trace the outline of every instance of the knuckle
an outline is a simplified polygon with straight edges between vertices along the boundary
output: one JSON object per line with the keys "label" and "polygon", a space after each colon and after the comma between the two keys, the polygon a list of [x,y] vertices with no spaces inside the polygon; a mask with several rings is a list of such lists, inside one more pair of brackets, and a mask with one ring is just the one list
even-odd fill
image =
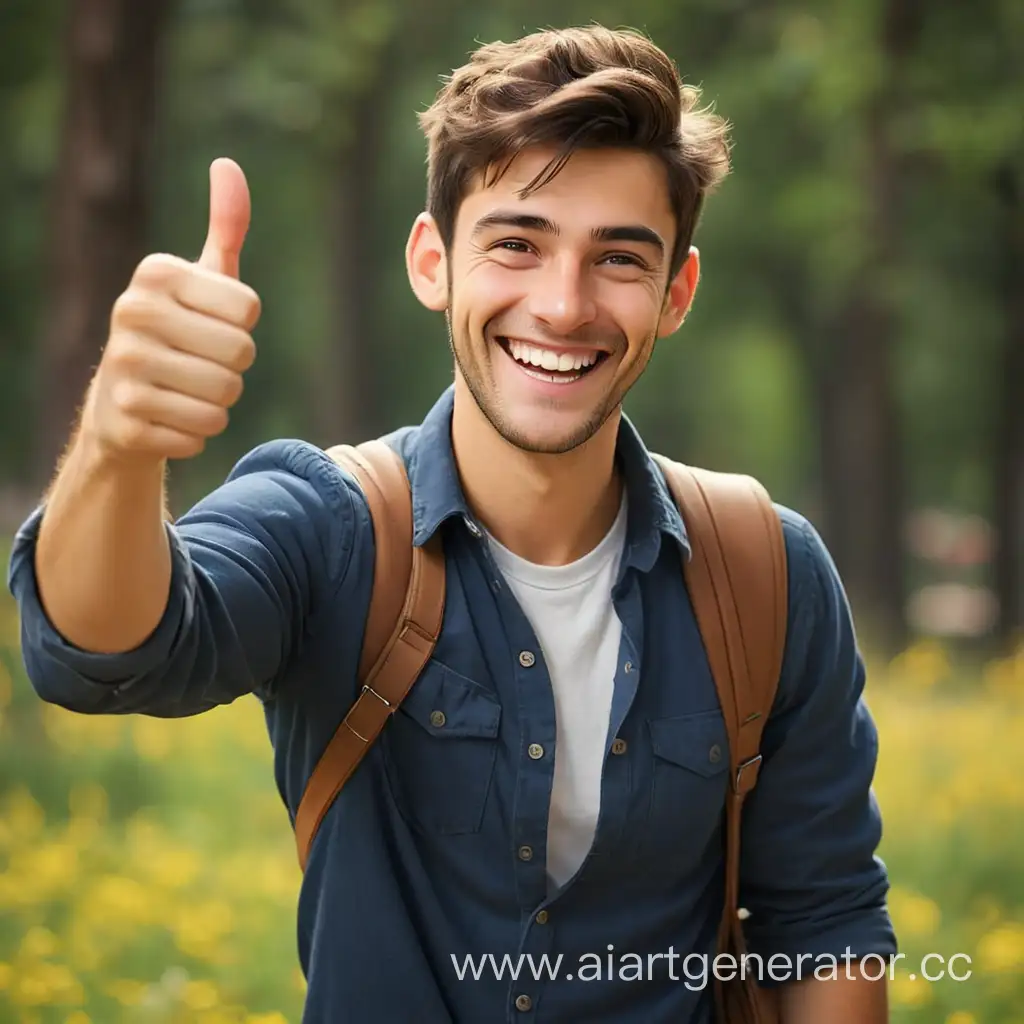
{"label": "knuckle", "polygon": [[199,418],[198,428],[202,434],[209,437],[220,434],[227,428],[229,420],[228,410],[222,406],[215,406],[211,405],[204,409]]}
{"label": "knuckle", "polygon": [[220,385],[219,404],[226,408],[235,405],[238,401],[243,391],[243,382],[242,377],[238,374],[228,374]]}
{"label": "knuckle", "polygon": [[137,287],[143,289],[151,288],[157,290],[165,290],[174,279],[177,271],[173,258],[165,253],[152,253],[141,260],[132,276],[132,287]]}
{"label": "knuckle", "polygon": [[255,326],[261,316],[262,302],[257,292],[250,286],[240,281],[233,279],[220,279],[217,284],[226,289],[226,305],[231,311],[231,320],[244,330],[249,331]]}
{"label": "knuckle", "polygon": [[256,348],[253,339],[247,334],[241,334],[238,339],[236,347],[232,355],[231,367],[240,373],[249,369],[255,360]]}
{"label": "knuckle", "polygon": [[204,450],[206,442],[205,438],[194,435],[180,435],[169,448],[168,455],[175,458],[190,458],[199,454]]}
{"label": "knuckle", "polygon": [[141,410],[143,403],[143,393],[142,389],[135,380],[128,378],[122,378],[114,381],[111,387],[111,400],[116,409],[123,413],[127,414],[130,418]]}
{"label": "knuckle", "polygon": [[244,298],[244,311],[243,315],[245,329],[251,331],[257,324],[261,316],[262,308],[262,303],[258,294],[253,289],[246,287]]}
{"label": "knuckle", "polygon": [[115,301],[112,316],[112,321],[115,326],[132,327],[143,327],[153,315],[155,305],[150,294],[143,288],[132,286],[118,296]]}
{"label": "knuckle", "polygon": [[148,361],[148,354],[146,346],[140,343],[133,334],[126,334],[118,337],[108,349],[106,359],[119,373],[132,378],[138,378],[141,374]]}
{"label": "knuckle", "polygon": [[137,266],[133,280],[145,286],[157,289],[165,289],[185,271],[188,265],[181,259],[172,255],[164,253],[154,253],[146,256]]}
{"label": "knuckle", "polygon": [[128,415],[123,418],[119,426],[118,439],[122,447],[129,450],[135,450],[143,447],[146,435],[146,426],[144,422],[133,416]]}

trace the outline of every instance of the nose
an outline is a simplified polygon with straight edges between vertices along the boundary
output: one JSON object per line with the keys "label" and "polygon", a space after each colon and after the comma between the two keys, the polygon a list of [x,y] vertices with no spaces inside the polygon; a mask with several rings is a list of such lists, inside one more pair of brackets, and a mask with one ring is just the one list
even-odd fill
{"label": "nose", "polygon": [[588,283],[578,261],[566,257],[546,264],[536,275],[531,275],[528,305],[530,312],[537,320],[542,322],[554,333],[565,335],[593,321],[596,316],[596,306],[590,293]]}

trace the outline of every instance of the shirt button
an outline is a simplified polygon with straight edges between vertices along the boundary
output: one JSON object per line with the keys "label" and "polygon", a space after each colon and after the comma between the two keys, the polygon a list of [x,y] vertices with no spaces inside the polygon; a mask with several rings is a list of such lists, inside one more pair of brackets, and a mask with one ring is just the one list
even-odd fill
{"label": "shirt button", "polygon": [[722,752],[721,748],[717,743],[710,748],[708,757],[711,763],[717,763],[720,761]]}
{"label": "shirt button", "polygon": [[431,724],[436,727],[442,727],[446,721],[446,716],[442,711],[438,710],[431,711],[430,718]]}
{"label": "shirt button", "polygon": [[546,924],[549,918],[549,912],[546,910],[540,910],[536,915],[535,919],[538,924]]}
{"label": "shirt button", "polygon": [[620,738],[616,738],[613,742],[611,749],[613,754],[620,755],[626,752],[627,745],[626,741]]}
{"label": "shirt button", "polygon": [[472,519],[467,516],[464,516],[464,521],[467,528],[474,537],[481,537],[481,530]]}
{"label": "shirt button", "polygon": [[518,854],[519,858],[524,861],[528,861],[532,859],[533,852],[531,847],[527,845],[519,847]]}
{"label": "shirt button", "polygon": [[625,673],[629,674],[633,669],[633,665],[631,661],[626,661],[624,665],[624,669]]}
{"label": "shirt button", "polygon": [[525,650],[519,653],[519,661],[522,666],[527,668],[533,666],[535,662],[535,657],[532,651]]}
{"label": "shirt button", "polygon": [[532,1006],[532,1000],[528,995],[520,994],[515,1001],[515,1005],[517,1009],[524,1012],[530,1010]]}
{"label": "shirt button", "polygon": [[544,749],[540,744],[534,743],[529,746],[528,750],[529,756],[533,759],[539,759],[543,757],[544,753]]}

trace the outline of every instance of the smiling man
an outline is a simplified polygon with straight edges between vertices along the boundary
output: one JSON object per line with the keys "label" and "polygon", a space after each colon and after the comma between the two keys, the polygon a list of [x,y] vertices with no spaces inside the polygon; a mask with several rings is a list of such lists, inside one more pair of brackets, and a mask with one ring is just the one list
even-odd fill
{"label": "smiling man", "polygon": [[[714,1008],[708,973],[686,958],[712,957],[722,901],[722,808],[727,786],[726,726],[680,565],[689,535],[658,468],[621,406],[661,342],[679,329],[697,291],[700,257],[691,243],[703,200],[729,170],[726,132],[660,50],[638,34],[596,28],[547,32],[478,49],[422,117],[429,147],[428,208],[413,224],[405,259],[417,299],[446,318],[455,380],[421,422],[388,435],[411,481],[415,544],[443,536],[446,582],[444,625],[427,666],[320,824],[307,861],[299,907],[299,954],[309,982],[305,1022],[449,1024],[507,1021],[711,1024]],[[264,702],[281,796],[294,819],[316,762],[360,691],[359,664],[374,572],[374,526],[360,484],[319,448],[299,440],[272,440],[244,456],[223,484],[173,524],[163,517],[166,460],[193,456],[224,427],[252,360],[260,300],[239,278],[239,257],[250,217],[246,178],[233,162],[213,164],[209,235],[197,264],[162,254],[145,259],[113,310],[110,335],[75,434],[45,500],[17,535],[9,578],[23,615],[23,652],[30,677],[43,699],[83,712],[189,716],[253,692]],[[887,1019],[885,982],[868,982],[849,960],[895,953],[872,785],[878,739],[862,697],[864,672],[842,586],[818,535],[801,515],[780,506],[788,566],[788,634],[778,696],[763,733],[761,779],[746,803],[741,881],[751,950],[775,965],[832,958],[837,978],[792,978],[779,988],[782,1024],[878,1024]],[[621,965],[643,963],[642,981]]]}

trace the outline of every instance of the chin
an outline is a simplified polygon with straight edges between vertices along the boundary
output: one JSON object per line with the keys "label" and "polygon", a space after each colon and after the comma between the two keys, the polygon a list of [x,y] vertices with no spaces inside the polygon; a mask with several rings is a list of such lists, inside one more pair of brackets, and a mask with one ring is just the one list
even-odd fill
{"label": "chin", "polygon": [[534,454],[558,455],[573,451],[591,439],[599,430],[606,417],[594,416],[581,418],[578,414],[571,417],[537,412],[529,415],[501,417],[497,422],[492,418],[493,425],[507,442],[522,451]]}
{"label": "chin", "polygon": [[470,394],[479,414],[506,443],[522,451],[534,454],[556,455],[571,452],[587,442],[604,427],[616,405],[606,396],[592,396],[587,403],[578,403],[574,409],[568,403],[553,400],[553,396],[523,396],[520,387],[504,387],[492,376],[486,383],[483,373],[467,373],[456,350],[457,380]]}

